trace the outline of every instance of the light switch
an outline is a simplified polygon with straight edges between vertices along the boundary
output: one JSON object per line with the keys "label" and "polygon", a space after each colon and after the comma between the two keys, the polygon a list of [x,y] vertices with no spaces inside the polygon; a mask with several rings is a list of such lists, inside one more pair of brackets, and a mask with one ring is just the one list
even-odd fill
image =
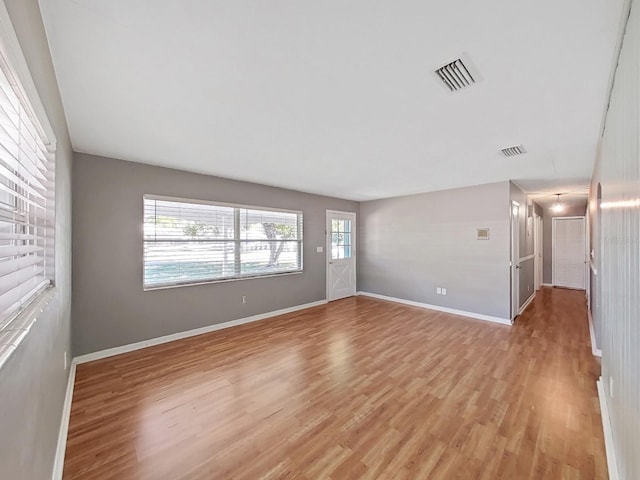
{"label": "light switch", "polygon": [[442,289],[439,287],[436,288],[436,292],[438,295],[442,294]]}
{"label": "light switch", "polygon": [[321,246],[320,246],[316,247],[317,254],[318,253],[323,253],[323,247]]}
{"label": "light switch", "polygon": [[447,295],[447,290],[446,288],[442,288],[442,295]]}

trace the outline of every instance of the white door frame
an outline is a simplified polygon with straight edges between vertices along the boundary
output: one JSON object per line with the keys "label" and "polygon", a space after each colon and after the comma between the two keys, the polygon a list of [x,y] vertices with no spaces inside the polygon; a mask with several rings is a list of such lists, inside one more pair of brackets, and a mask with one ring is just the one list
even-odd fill
{"label": "white door frame", "polygon": [[[556,221],[559,220],[582,219],[584,223],[583,225],[585,231],[587,230],[586,225],[586,216],[566,216],[564,217],[553,217],[552,220],[552,283],[555,287],[556,283],[556,275],[555,271],[556,255],[555,251],[556,247],[555,235],[556,231]],[[587,254],[588,242],[585,236],[585,244],[584,261],[585,267],[583,288],[586,289],[587,283],[587,275],[589,274],[588,267],[588,263],[586,262]]]}
{"label": "white door frame", "polygon": [[538,228],[539,218],[538,214],[534,210],[533,217],[533,226],[534,254],[534,294],[539,288],[539,260],[539,233]]}
{"label": "white door frame", "polygon": [[539,283],[537,288],[540,289],[544,283],[544,220],[541,215],[539,218],[538,232],[539,236],[538,235],[539,241],[538,240],[539,250],[539,255],[538,253],[539,260],[538,273]]}
{"label": "white door frame", "polygon": [[536,291],[540,289],[543,282],[543,220],[541,216],[534,212],[533,220],[534,224],[533,228],[534,234],[534,253],[535,257],[534,262],[534,283]]}
{"label": "white door frame", "polygon": [[348,215],[353,217],[352,222],[352,235],[351,256],[353,260],[354,288],[353,294],[355,295],[357,290],[357,259],[356,261],[357,249],[356,234],[357,230],[356,225],[357,216],[355,212],[332,210],[326,209],[325,228],[325,255],[326,289],[326,298],[328,302],[330,298],[329,292],[330,290],[330,275],[329,269],[331,260],[331,249],[332,245],[329,230],[329,221],[332,215],[336,214],[343,215]]}
{"label": "white door frame", "polygon": [[590,300],[590,285],[591,281],[590,268],[590,253],[591,249],[590,244],[590,223],[589,206],[588,204],[585,219],[585,283],[585,293],[587,301],[588,309],[590,310],[591,301]]}
{"label": "white door frame", "polygon": [[[511,256],[509,264],[510,264],[511,286],[510,298],[511,310],[511,320],[513,321],[518,314],[519,310],[519,278],[520,270],[519,241],[520,213],[520,204],[515,201],[511,201],[510,208],[510,226],[511,230],[510,234],[511,240]],[[518,214],[514,222],[514,210],[516,207],[518,211]]]}

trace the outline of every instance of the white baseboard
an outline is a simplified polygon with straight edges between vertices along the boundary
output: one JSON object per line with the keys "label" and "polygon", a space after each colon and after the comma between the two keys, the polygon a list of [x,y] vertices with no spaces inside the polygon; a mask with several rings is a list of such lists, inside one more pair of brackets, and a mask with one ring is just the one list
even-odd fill
{"label": "white baseboard", "polygon": [[512,325],[511,319],[497,317],[460,310],[434,305],[393,297],[368,292],[360,291],[356,295],[366,296],[383,300],[395,302],[426,309],[438,311],[462,316],[501,324],[506,325]]}
{"label": "white baseboard", "polygon": [[608,405],[604,389],[604,385],[601,377],[597,382],[597,386],[600,405],[601,415],[603,427],[606,454],[610,480],[619,480],[619,474],[617,466],[617,459],[611,426]]}
{"label": "white baseboard", "polygon": [[147,340],[79,356],[73,359],[70,370],[60,426],[52,479],[57,480],[62,479],[70,415],[76,371],[76,365],[156,345],[211,332],[257,321],[325,304],[327,299],[256,315],[222,323]]}
{"label": "white baseboard", "polygon": [[99,351],[79,356],[74,358],[74,362],[78,364],[84,363],[117,355],[169,342],[228,328],[253,322],[321,305],[326,304],[327,300],[322,300],[269,312],[239,319],[212,325],[168,335]]}
{"label": "white baseboard", "polygon": [[554,287],[554,285],[549,283],[541,283],[542,286],[547,287]]}
{"label": "white baseboard", "polygon": [[56,453],[54,461],[54,467],[52,475],[52,480],[60,480],[62,479],[66,446],[70,415],[76,371],[76,363],[72,362],[70,367],[67,386],[60,424]]}
{"label": "white baseboard", "polygon": [[520,309],[518,313],[518,315],[521,315],[531,303],[534,299],[536,294],[535,295],[535,291],[527,300]]}
{"label": "white baseboard", "polygon": [[602,351],[599,349],[597,347],[594,329],[592,315],[590,309],[587,309],[590,335],[591,345],[593,355],[598,357],[602,357]]}

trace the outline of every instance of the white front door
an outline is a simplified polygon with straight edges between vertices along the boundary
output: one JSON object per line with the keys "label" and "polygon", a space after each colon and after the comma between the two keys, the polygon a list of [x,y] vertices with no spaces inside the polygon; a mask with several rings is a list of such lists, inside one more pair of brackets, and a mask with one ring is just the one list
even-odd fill
{"label": "white front door", "polygon": [[553,240],[553,285],[557,286],[578,289],[585,289],[586,274],[586,250],[585,217],[554,217],[553,222],[552,234]]}
{"label": "white front door", "polygon": [[356,219],[355,213],[331,211],[327,210],[327,300],[330,301],[356,295],[355,233]]}

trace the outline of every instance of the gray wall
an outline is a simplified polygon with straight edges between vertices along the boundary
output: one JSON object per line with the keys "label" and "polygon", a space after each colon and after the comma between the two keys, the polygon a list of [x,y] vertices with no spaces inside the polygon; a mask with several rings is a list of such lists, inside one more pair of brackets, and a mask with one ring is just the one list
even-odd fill
{"label": "gray wall", "polygon": [[[83,354],[315,301],[326,299],[325,254],[316,252],[316,246],[325,246],[325,221],[327,209],[358,212],[358,203],[232,180],[77,153],[74,162],[73,203],[73,289],[73,345],[75,354]],[[234,281],[143,292],[142,196],[146,193],[279,208],[302,210],[304,215],[304,272],[300,274]],[[245,294],[248,303],[242,305],[241,298]]]}
{"label": "gray wall", "polygon": [[0,371],[0,478],[33,480],[51,477],[68,374],[63,365],[64,351],[70,353],[71,255],[71,174],[72,153],[68,132],[37,0],[4,0],[36,86],[58,140],[56,160],[56,278],[56,299],[34,325],[29,333]]}
{"label": "gray wall", "polygon": [[[492,184],[364,202],[360,204],[358,290],[509,319],[509,181]],[[476,228],[490,227],[490,240],[476,240]],[[437,286],[447,288],[447,296],[436,295]]]}
{"label": "gray wall", "polygon": [[535,262],[533,258],[520,262],[520,266],[519,273],[520,271],[519,294],[519,306],[522,307],[526,301],[535,293]]}
{"label": "gray wall", "polygon": [[550,284],[552,283],[553,274],[552,270],[553,260],[552,226],[554,217],[586,216],[586,201],[584,206],[568,206],[563,213],[556,213],[548,208],[543,209],[543,283]]}
{"label": "gray wall", "polygon": [[[519,258],[523,259],[534,254],[533,211],[533,202],[528,200],[527,195],[516,185],[510,182],[510,200],[518,202],[519,206]],[[533,294],[535,290],[535,279],[534,275],[535,271],[535,262],[533,257],[525,260],[520,261],[519,278],[519,306],[521,307]],[[532,216],[527,216],[529,212]]]}
{"label": "gray wall", "polygon": [[541,217],[543,217],[543,207],[542,207],[538,204],[534,202],[533,207],[534,205],[534,210],[537,215]]}
{"label": "gray wall", "polygon": [[595,313],[594,321],[601,326],[602,374],[605,396],[609,411],[620,479],[640,479],[640,456],[637,449],[640,444],[640,207],[614,203],[640,199],[640,151],[638,137],[640,126],[640,3],[632,2],[632,9],[623,43],[606,120],[606,127],[592,181],[590,196],[591,212],[596,213],[598,183],[602,188],[602,205],[607,203],[614,208],[601,208],[600,216],[594,214],[590,219],[596,233],[594,244],[595,256],[598,272],[594,279],[601,306]]}

